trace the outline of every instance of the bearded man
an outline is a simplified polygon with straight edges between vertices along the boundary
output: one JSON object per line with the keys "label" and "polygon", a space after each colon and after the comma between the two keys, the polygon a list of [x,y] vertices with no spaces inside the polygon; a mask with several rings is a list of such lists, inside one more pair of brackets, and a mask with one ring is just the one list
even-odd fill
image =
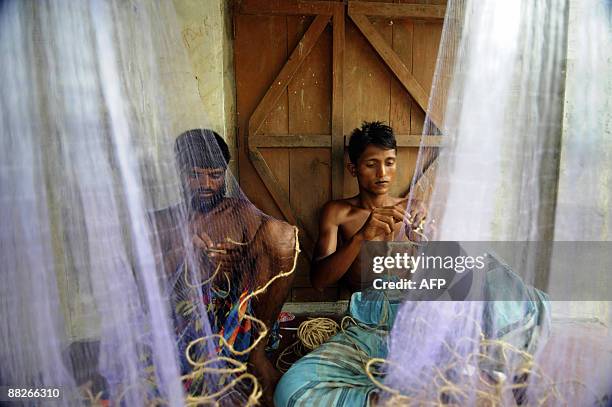
{"label": "bearded man", "polygon": [[[188,373],[191,367],[184,354],[189,343],[204,335],[201,325],[194,316],[199,310],[208,317],[212,332],[221,335],[225,340],[217,349],[219,354],[248,363],[250,369],[262,385],[264,401],[271,405],[273,392],[280,375],[266,355],[265,350],[271,331],[273,337],[275,323],[292,283],[292,275],[276,279],[263,291],[254,296],[252,294],[276,276],[291,270],[297,255],[297,232],[291,225],[268,216],[259,210],[243,195],[227,169],[231,158],[227,144],[215,131],[197,128],[181,134],[175,141],[175,157],[181,179],[184,202],[182,206],[179,227],[174,229],[173,238],[168,238],[168,232],[160,237],[165,268],[171,275],[174,297],[174,309],[183,374]],[[266,325],[266,330],[256,324],[249,316],[255,317]],[[265,337],[260,338],[263,331],[269,332]],[[165,226],[171,216],[166,215]]]}

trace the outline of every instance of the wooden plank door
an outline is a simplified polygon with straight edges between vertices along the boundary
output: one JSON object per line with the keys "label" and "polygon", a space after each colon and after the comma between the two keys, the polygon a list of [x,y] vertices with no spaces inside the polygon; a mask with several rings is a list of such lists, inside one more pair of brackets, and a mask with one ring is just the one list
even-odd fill
{"label": "wooden plank door", "polygon": [[[357,190],[356,182],[345,169],[348,158],[345,149],[349,133],[363,121],[380,120],[389,123],[395,130],[400,148],[398,180],[393,190],[394,194],[405,194],[413,174],[429,91],[433,75],[445,8],[443,4],[420,4],[348,1],[260,0],[241,0],[234,4],[234,43],[237,98],[239,184],[251,201],[264,212],[300,226],[300,240],[304,250],[299,263],[291,297],[292,301],[335,300],[340,295],[334,286],[321,294],[313,290],[308,279],[309,261],[317,237],[318,213],[323,204],[330,199],[354,195]],[[439,145],[436,136],[425,139],[430,146]]]}

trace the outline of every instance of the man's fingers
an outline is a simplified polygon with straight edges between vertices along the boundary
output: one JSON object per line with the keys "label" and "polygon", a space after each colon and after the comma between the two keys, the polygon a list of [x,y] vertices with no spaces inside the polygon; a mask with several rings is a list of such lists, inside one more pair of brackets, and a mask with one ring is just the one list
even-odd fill
{"label": "man's fingers", "polygon": [[200,240],[204,242],[208,248],[215,246],[214,245],[214,243],[212,240],[205,232],[201,231],[197,233],[196,232],[195,236],[198,236]]}
{"label": "man's fingers", "polygon": [[194,234],[192,239],[195,246],[205,251],[209,257],[213,257],[218,258],[223,257],[228,258],[233,255],[237,254],[241,251],[242,247],[230,242],[214,243],[210,237],[204,232],[199,232],[201,233]]}
{"label": "man's fingers", "polygon": [[395,223],[394,218],[393,212],[389,212],[385,213],[380,213],[374,214],[373,219],[376,219],[381,221],[387,224],[392,228],[393,228]]}
{"label": "man's fingers", "polygon": [[246,251],[248,246],[249,245],[241,244],[237,244],[234,242],[225,241],[223,242],[217,243],[212,246],[216,249],[219,249],[224,250],[228,252],[239,252]]}
{"label": "man's fingers", "polygon": [[379,218],[373,218],[371,222],[371,225],[379,229],[382,229],[386,234],[390,234],[393,230],[391,226],[390,226],[388,222],[386,222]]}
{"label": "man's fingers", "polygon": [[411,227],[414,228],[418,227],[418,226],[420,222],[423,218],[423,214],[417,210],[415,209],[410,212],[410,214],[409,218]]}
{"label": "man's fingers", "polygon": [[405,211],[399,209],[395,207],[392,207],[388,208],[378,208],[373,211],[374,216],[389,216],[393,218],[396,222],[400,222],[404,220],[405,216]]}
{"label": "man's fingers", "polygon": [[203,250],[207,250],[209,247],[209,246],[205,240],[201,238],[198,234],[194,234],[192,237],[192,241],[194,245],[198,248]]}
{"label": "man's fingers", "polygon": [[405,219],[406,214],[405,210],[401,210],[397,208],[392,208],[385,212],[385,215],[390,215],[395,221],[396,222],[401,222]]}
{"label": "man's fingers", "polygon": [[406,211],[395,208],[393,211],[393,215],[394,219],[398,222],[400,222],[404,220],[406,216]]}
{"label": "man's fingers", "polygon": [[392,215],[390,216],[385,216],[383,220],[383,221],[389,225],[391,231],[394,229],[395,221],[393,216]]}

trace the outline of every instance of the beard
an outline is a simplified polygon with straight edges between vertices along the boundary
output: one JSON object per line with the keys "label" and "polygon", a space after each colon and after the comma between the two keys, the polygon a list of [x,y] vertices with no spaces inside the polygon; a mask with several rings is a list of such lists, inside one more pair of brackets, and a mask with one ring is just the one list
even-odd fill
{"label": "beard", "polygon": [[205,213],[209,212],[219,205],[223,200],[225,196],[226,191],[226,187],[224,184],[218,191],[209,197],[205,197],[200,194],[204,191],[197,191],[191,194],[190,205],[192,210],[196,212]]}

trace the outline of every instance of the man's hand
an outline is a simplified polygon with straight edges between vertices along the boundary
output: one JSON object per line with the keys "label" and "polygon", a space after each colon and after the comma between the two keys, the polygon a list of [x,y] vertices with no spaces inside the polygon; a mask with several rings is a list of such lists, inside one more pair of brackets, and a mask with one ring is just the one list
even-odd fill
{"label": "man's hand", "polygon": [[373,209],[368,218],[358,233],[367,241],[372,240],[379,236],[384,236],[391,235],[393,232],[396,224],[404,221],[406,213],[404,206],[405,200],[393,206],[389,206]]}
{"label": "man's hand", "polygon": [[409,240],[418,242],[422,240],[425,221],[428,213],[427,209],[423,202],[418,200],[413,200],[411,204],[410,213],[409,217],[405,220],[406,226],[406,233]]}
{"label": "man's hand", "polygon": [[427,215],[427,209],[423,202],[414,200],[410,206],[410,212],[407,216],[406,205],[409,198],[405,198],[393,206],[387,206],[373,209],[365,223],[358,233],[366,240],[373,240],[377,237],[391,235],[397,223],[404,222],[406,226],[406,232],[411,240],[421,241],[419,233],[422,235],[422,231]]}
{"label": "man's hand", "polygon": [[410,213],[408,220],[410,221],[410,226],[415,229],[421,226],[421,222],[424,222],[427,216],[427,209],[423,202],[418,200],[413,200],[411,204]]}
{"label": "man's hand", "polygon": [[192,241],[196,250],[201,250],[201,254],[205,256],[212,265],[215,272],[219,267],[219,272],[224,273],[230,273],[237,263],[238,264],[245,255],[246,249],[246,245],[238,244],[231,242],[227,242],[214,243],[210,237],[205,232],[201,231],[193,234]]}

